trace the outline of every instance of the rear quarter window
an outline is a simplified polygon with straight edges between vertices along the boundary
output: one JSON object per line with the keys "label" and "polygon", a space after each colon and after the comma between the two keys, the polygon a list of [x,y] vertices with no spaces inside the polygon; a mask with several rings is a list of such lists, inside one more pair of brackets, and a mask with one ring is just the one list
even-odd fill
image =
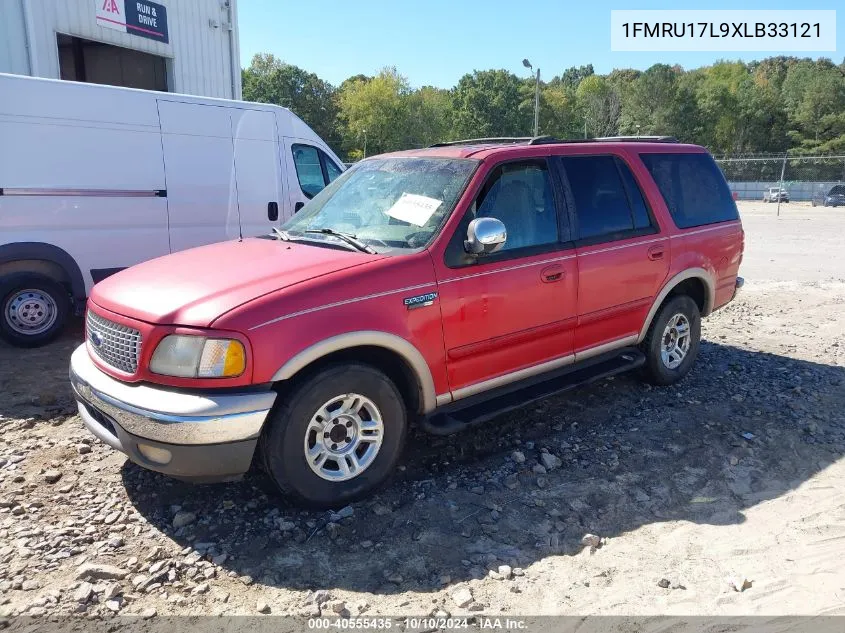
{"label": "rear quarter window", "polygon": [[693,154],[673,153],[666,154],[656,153],[648,153],[639,155],[658,187],[676,225],[680,228],[688,228],[739,219],[738,211],[722,172],[709,154],[697,153]]}

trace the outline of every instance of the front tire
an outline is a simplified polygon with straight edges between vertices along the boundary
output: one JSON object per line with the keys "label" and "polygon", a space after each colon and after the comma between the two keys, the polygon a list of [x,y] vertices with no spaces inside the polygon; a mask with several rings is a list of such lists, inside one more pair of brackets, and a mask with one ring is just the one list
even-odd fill
{"label": "front tire", "polygon": [[69,293],[61,284],[45,276],[35,273],[15,273],[0,280],[0,308],[2,312],[0,319],[0,337],[14,346],[28,348],[41,346],[55,339],[62,331],[69,315],[71,305]]}
{"label": "front tire", "polygon": [[345,363],[328,367],[311,376],[298,385],[272,413],[260,442],[260,448],[266,471],[281,492],[310,507],[321,508],[339,507],[370,494],[382,484],[392,472],[401,454],[407,427],[407,409],[397,386],[382,372],[370,366],[358,363]]}
{"label": "front tire", "polygon": [[699,351],[701,320],[699,308],[693,299],[685,294],[673,298],[664,305],[655,317],[641,346],[641,351],[646,355],[646,363],[643,369],[643,375],[646,381],[656,385],[669,385],[679,381],[690,371]]}

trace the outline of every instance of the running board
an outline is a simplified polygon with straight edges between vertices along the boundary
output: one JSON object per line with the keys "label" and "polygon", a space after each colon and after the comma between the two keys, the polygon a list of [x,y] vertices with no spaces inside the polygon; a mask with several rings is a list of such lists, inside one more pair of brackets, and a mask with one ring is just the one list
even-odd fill
{"label": "running board", "polygon": [[419,424],[425,431],[439,435],[447,435],[490,420],[504,413],[563,392],[642,366],[647,359],[638,348],[625,348],[550,372],[501,387],[495,390],[442,406],[420,420]]}

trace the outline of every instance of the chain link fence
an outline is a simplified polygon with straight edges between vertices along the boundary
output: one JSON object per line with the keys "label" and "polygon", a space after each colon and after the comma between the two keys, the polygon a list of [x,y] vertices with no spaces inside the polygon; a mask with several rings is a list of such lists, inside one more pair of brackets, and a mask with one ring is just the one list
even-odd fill
{"label": "chain link fence", "polygon": [[741,200],[764,200],[770,189],[782,188],[786,190],[791,201],[819,203],[834,185],[845,184],[845,155],[793,156],[781,154],[777,155],[734,157],[717,158],[716,160],[723,172],[736,199]]}

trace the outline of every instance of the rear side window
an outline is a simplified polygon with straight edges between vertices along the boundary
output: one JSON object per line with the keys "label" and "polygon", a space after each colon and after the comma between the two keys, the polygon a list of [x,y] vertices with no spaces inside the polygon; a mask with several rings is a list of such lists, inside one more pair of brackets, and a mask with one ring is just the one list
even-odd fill
{"label": "rear side window", "polygon": [[651,216],[642,193],[633,175],[627,165],[617,160],[620,173],[623,179],[628,195],[633,216],[635,229],[644,229],[652,226]]}
{"label": "rear side window", "polygon": [[680,228],[693,227],[738,219],[738,212],[724,177],[715,162],[709,154],[698,153],[692,154],[674,153],[668,154],[649,153],[640,155],[643,162],[651,174],[663,197],[676,225]]}
{"label": "rear side window", "polygon": [[578,239],[594,241],[619,239],[631,236],[644,229],[650,230],[652,226],[649,212],[637,183],[626,165],[612,156],[572,156],[561,158],[574,202],[578,228]]}

